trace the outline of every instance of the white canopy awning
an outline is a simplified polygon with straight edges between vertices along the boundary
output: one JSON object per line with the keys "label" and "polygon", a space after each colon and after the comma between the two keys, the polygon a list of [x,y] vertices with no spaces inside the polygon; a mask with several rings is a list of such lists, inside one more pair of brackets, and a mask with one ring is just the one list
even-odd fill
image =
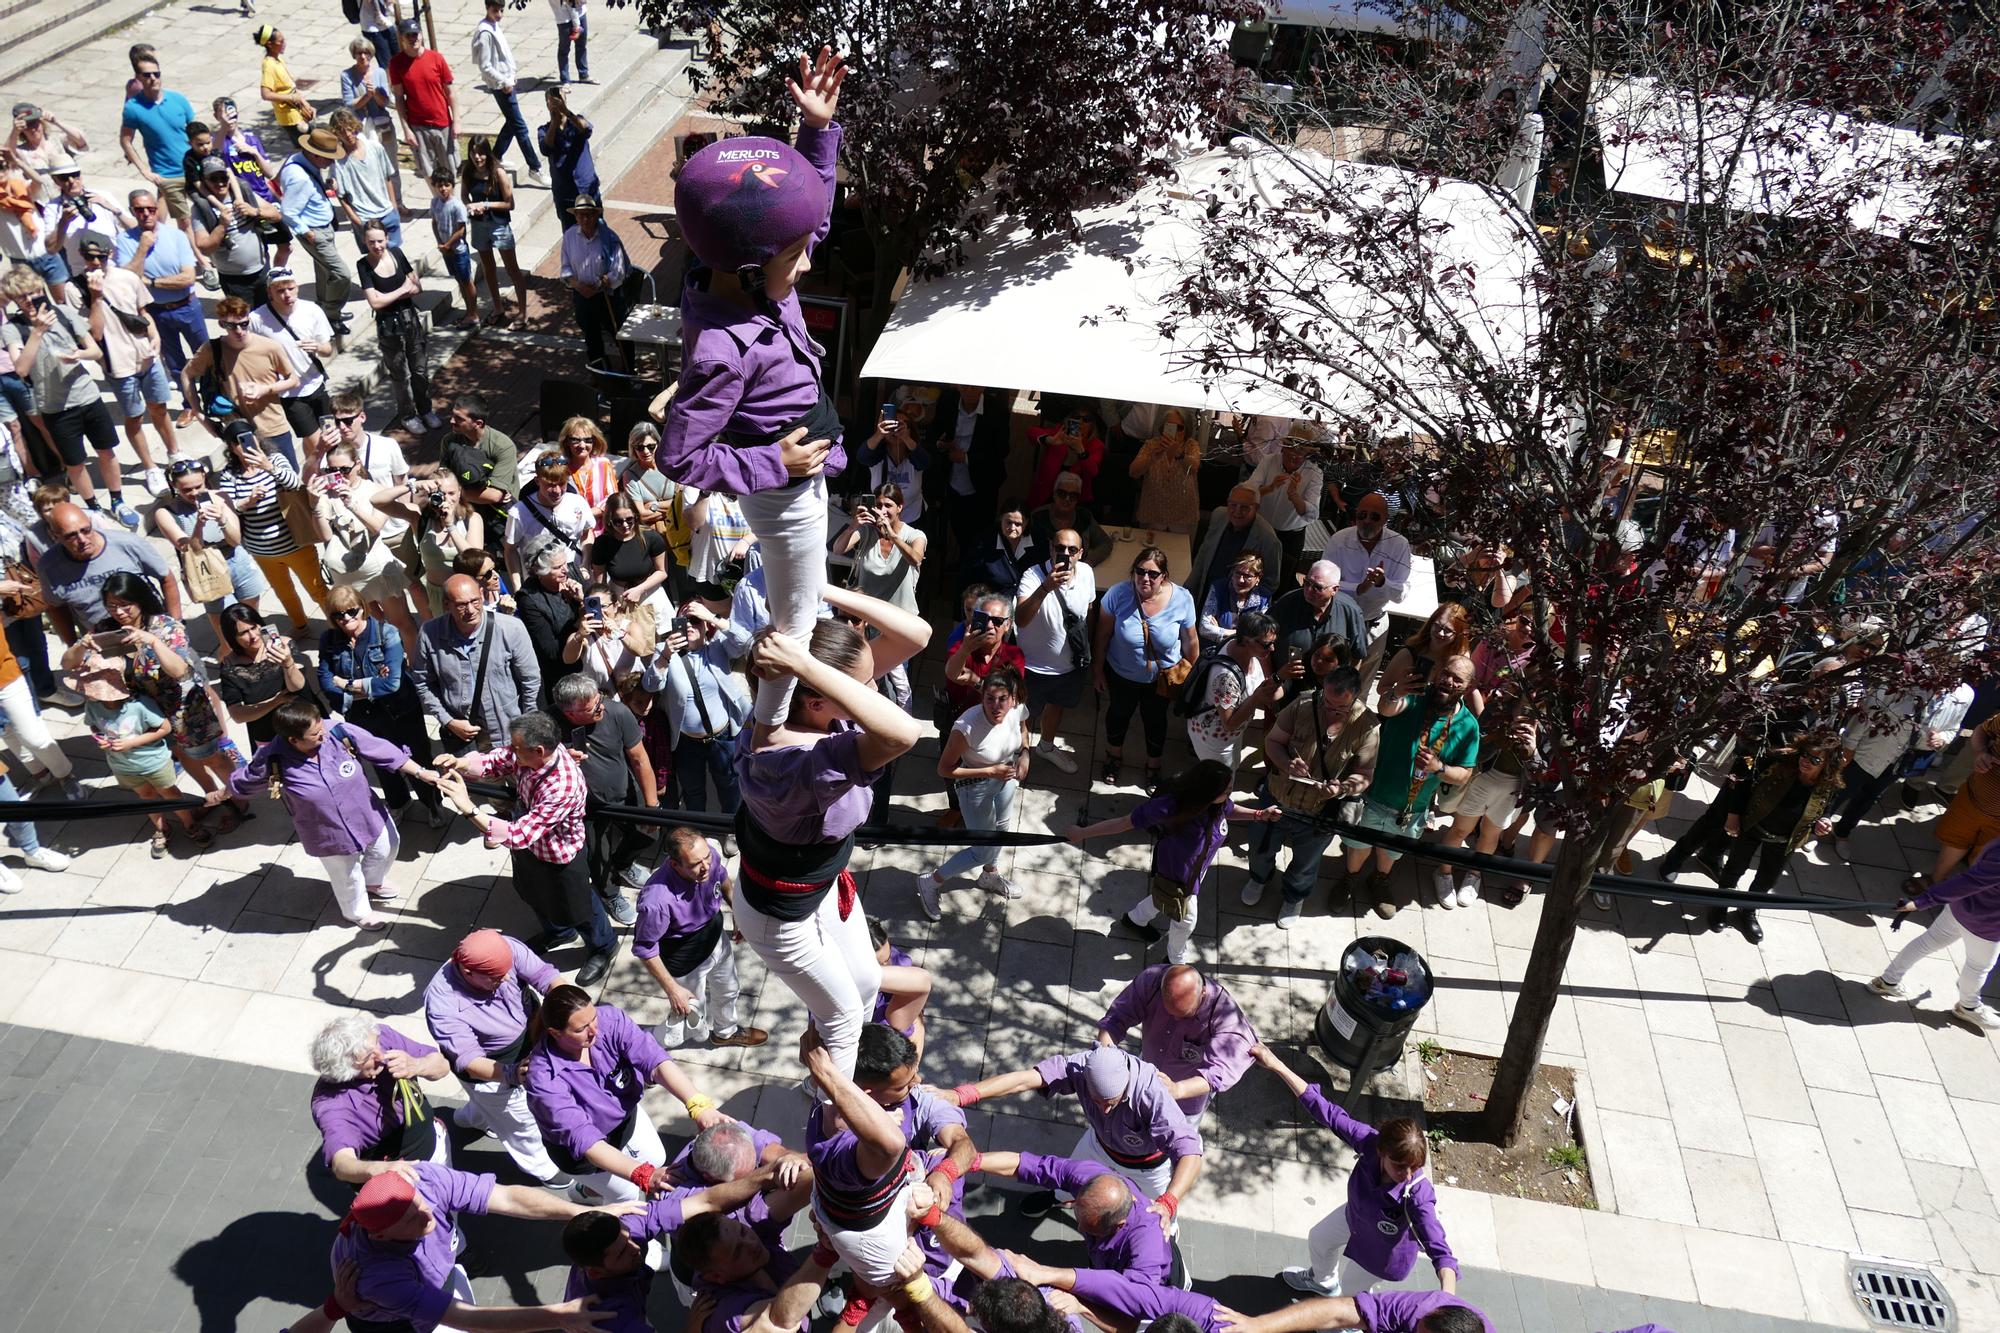
{"label": "white canopy awning", "polygon": [[[964,267],[905,292],[861,373],[866,378],[972,384],[1192,408],[1290,416],[1379,415],[1384,377],[1443,396],[1455,393],[1402,320],[1378,297],[1338,272],[1324,274],[1319,299],[1340,318],[1278,298],[1295,326],[1312,322],[1315,341],[1332,349],[1317,384],[1323,408],[1310,408],[1298,395],[1239,371],[1205,384],[1194,368],[1198,336],[1161,337],[1164,298],[1184,264],[1198,256],[1206,204],[1225,185],[1284,203],[1283,173],[1300,171],[1280,154],[1239,141],[1235,151],[1216,149],[1180,164],[1178,182],[1144,191],[1129,203],[1092,209],[1078,216],[1082,240],[1037,239],[1005,223],[974,247]],[[1398,169],[1321,158],[1307,163],[1346,197],[1415,198],[1430,227],[1428,268],[1470,275],[1432,292],[1429,313],[1465,329],[1484,356],[1512,363],[1522,358],[1538,316],[1531,276],[1536,261],[1518,216],[1484,186],[1419,177]],[[1315,223],[1334,234],[1344,223],[1336,211]],[[1347,338],[1328,330],[1336,322],[1356,331]]]}
{"label": "white canopy awning", "polygon": [[1603,149],[1606,186],[1613,191],[1681,204],[1718,205],[1779,217],[1794,216],[1844,200],[1849,223],[1857,229],[1892,236],[1923,228],[1931,201],[1925,171],[1951,149],[1952,139],[1927,140],[1914,131],[1862,120],[1824,109],[1711,95],[1699,98],[1691,92],[1666,88],[1649,78],[1609,78],[1597,84],[1592,106]]}

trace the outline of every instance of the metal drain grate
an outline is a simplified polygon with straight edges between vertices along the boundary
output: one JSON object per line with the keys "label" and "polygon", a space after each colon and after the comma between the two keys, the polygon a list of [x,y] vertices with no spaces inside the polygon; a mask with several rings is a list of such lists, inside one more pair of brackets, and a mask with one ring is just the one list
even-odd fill
{"label": "metal drain grate", "polygon": [[1903,1330],[1921,1330],[1925,1333],[1954,1333],[1957,1327],[1955,1306],[1941,1281],[1925,1268],[1896,1261],[1857,1256],[1848,1261],[1850,1288],[1865,1317],[1874,1327]]}

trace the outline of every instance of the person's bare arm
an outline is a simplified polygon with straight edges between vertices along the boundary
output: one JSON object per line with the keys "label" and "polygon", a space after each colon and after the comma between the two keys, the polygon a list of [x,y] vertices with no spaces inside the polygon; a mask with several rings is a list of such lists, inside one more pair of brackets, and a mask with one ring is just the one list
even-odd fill
{"label": "person's bare arm", "polygon": [[858,617],[878,632],[869,645],[875,677],[883,675],[923,652],[930,642],[932,631],[929,622],[886,601],[855,590],[829,584],[822,591],[822,598],[837,611]]}
{"label": "person's bare arm", "polygon": [[1307,1298],[1262,1316],[1246,1317],[1218,1310],[1218,1317],[1223,1333],[1309,1333],[1313,1330],[1349,1330],[1362,1328],[1357,1306],[1350,1296]]}
{"label": "person's bare arm", "polygon": [[743,1333],[795,1333],[810,1314],[825,1284],[827,1273],[826,1256],[817,1246],[807,1260],[767,1303],[757,1309],[755,1314],[743,1327]]}
{"label": "person's bare arm", "polygon": [[[952,1089],[932,1088],[934,1094],[954,1105],[964,1106],[979,1101],[1041,1088],[1046,1082],[1037,1069],[1031,1068],[1008,1072]],[[969,1102],[962,1094],[968,1087],[975,1094]]]}
{"label": "person's bare arm", "polygon": [[801,1047],[807,1068],[858,1140],[856,1150],[856,1166],[867,1178],[874,1179],[888,1172],[907,1149],[907,1140],[898,1121],[858,1087],[833,1060],[814,1028],[808,1028]]}

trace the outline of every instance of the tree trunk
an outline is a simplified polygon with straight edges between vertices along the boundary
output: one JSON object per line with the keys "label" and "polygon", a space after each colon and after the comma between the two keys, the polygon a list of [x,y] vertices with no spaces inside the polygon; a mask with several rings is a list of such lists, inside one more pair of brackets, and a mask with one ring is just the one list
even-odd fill
{"label": "tree trunk", "polygon": [[1601,852],[1610,835],[1609,824],[1618,812],[1614,807],[1588,831],[1563,838],[1558,845],[1553,877],[1546,889],[1541,918],[1488,1101],[1487,1114],[1491,1136],[1505,1148],[1516,1143],[1530,1107],[1528,1098],[1540,1062],[1547,1031],[1566,969],[1581,908]]}

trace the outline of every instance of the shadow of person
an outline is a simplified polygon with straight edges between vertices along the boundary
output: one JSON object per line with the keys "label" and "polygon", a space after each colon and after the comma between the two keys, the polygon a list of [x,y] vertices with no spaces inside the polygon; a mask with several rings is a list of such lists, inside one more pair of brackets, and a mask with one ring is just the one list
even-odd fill
{"label": "shadow of person", "polygon": [[332,1292],[327,1260],[336,1225],[327,1219],[294,1212],[264,1211],[234,1219],[213,1237],[190,1244],[172,1264],[173,1275],[188,1287],[199,1316],[201,1333],[233,1333],[241,1326],[245,1310],[256,1301],[265,1300],[296,1312],[318,1305]]}

